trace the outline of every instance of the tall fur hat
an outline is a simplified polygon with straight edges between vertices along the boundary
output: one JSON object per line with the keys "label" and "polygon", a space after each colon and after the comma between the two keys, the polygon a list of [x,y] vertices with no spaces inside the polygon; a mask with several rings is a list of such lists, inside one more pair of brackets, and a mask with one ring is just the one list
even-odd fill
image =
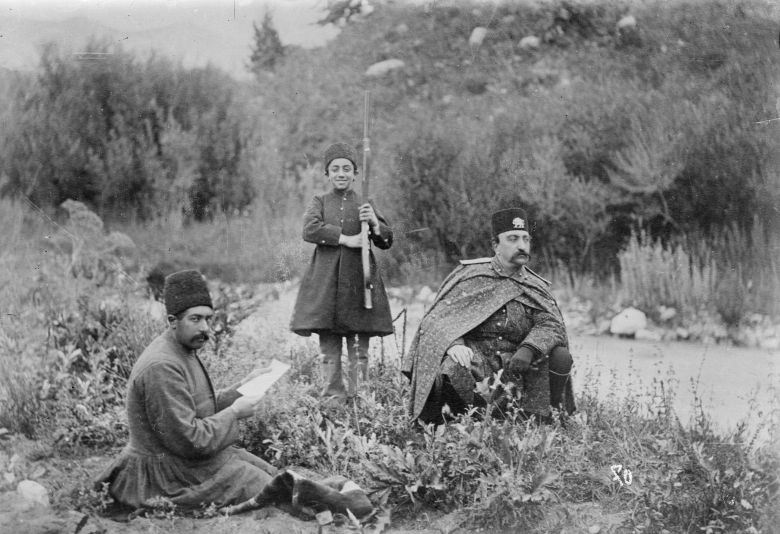
{"label": "tall fur hat", "polygon": [[350,160],[357,171],[357,154],[354,148],[350,144],[340,142],[331,145],[327,148],[324,154],[324,161],[326,173],[329,165],[334,159],[343,158]]}
{"label": "tall fur hat", "polygon": [[171,274],[166,277],[164,287],[164,299],[167,315],[175,315],[190,308],[197,306],[204,306],[213,307],[212,302],[205,279],[199,271],[195,270],[183,270]]}
{"label": "tall fur hat", "polygon": [[521,208],[508,208],[493,213],[492,218],[492,235],[495,237],[504,232],[514,230],[524,230],[530,233],[530,224],[527,218],[525,210]]}

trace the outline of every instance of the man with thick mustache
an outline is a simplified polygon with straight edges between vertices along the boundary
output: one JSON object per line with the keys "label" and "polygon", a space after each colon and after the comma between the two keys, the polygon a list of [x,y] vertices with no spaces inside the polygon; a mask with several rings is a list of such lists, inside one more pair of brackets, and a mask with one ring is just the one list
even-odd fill
{"label": "man with thick mustache", "polygon": [[573,362],[567,347],[567,338],[562,316],[549,290],[549,283],[527,267],[531,249],[530,225],[523,208],[508,208],[492,214],[492,247],[495,253],[494,257],[463,261],[443,282],[432,305],[423,318],[408,353],[404,358],[402,370],[411,381],[410,412],[413,418],[428,423],[442,423],[446,412],[453,414],[464,413],[471,405],[504,410],[512,395],[501,386],[495,388],[477,387],[478,383],[488,380],[483,386],[493,385],[494,376],[501,370],[501,383],[513,383],[518,407],[528,414],[547,420],[551,413],[551,406],[571,413],[575,409],[569,375]]}
{"label": "man with thick mustache", "polygon": [[155,498],[166,498],[182,508],[194,508],[212,503],[222,506],[243,502],[259,494],[272,478],[277,469],[243,449],[232,446],[239,436],[239,420],[253,415],[261,398],[243,397],[236,389],[264,370],[257,369],[243,380],[223,390],[215,391],[204,366],[197,354],[209,338],[212,303],[205,279],[197,270],[185,270],[166,276],[164,288],[164,298],[168,320],[168,329],[150,343],[136,362],[129,377],[126,401],[130,441],[121,454],[98,478],[98,486],[107,483],[109,493],[118,503],[134,508],[144,508]]}

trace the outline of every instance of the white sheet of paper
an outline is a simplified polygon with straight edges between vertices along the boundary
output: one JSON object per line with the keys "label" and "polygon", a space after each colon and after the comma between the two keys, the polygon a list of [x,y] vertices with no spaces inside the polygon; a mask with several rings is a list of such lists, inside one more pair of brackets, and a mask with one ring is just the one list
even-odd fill
{"label": "white sheet of paper", "polygon": [[290,365],[282,362],[276,359],[272,359],[267,372],[259,375],[237,389],[238,392],[247,397],[254,397],[263,396],[270,388],[277,381],[290,369]]}

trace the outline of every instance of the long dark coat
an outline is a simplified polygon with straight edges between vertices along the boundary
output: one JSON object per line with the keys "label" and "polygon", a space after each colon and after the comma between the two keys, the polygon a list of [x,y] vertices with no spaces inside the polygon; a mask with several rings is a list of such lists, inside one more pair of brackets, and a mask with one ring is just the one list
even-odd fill
{"label": "long dark coat", "polygon": [[242,502],[258,494],[271,480],[277,469],[245,450],[232,445],[239,437],[238,420],[231,410],[225,410],[240,395],[234,390],[215,391],[203,365],[194,351],[185,350],[169,329],[153,341],[135,363],[128,382],[127,405],[129,433],[129,442],[118,458],[98,477],[97,486],[107,483],[110,495],[118,502],[135,508],[147,506],[154,497],[163,497],[184,508],[193,508],[212,503],[223,506]]}
{"label": "long dark coat", "polygon": [[[532,346],[541,354],[546,356],[555,346],[567,344],[567,337],[561,314],[546,282],[526,268],[510,277],[500,273],[495,260],[485,259],[475,263],[458,266],[443,282],[431,307],[424,316],[412,342],[411,346],[402,363],[402,372],[411,380],[410,414],[414,420],[421,415],[437,377],[443,372],[445,352],[455,341],[469,333],[512,300],[538,312],[534,314],[534,323],[528,331],[523,333],[523,343]],[[549,392],[546,360],[543,360],[530,378],[532,382],[530,390],[541,394],[529,395],[524,403],[524,409],[542,415],[549,413]]]}
{"label": "long dark coat", "polygon": [[[342,246],[338,243],[339,235],[357,235],[361,230],[358,209],[361,203],[357,194],[352,190],[342,193],[334,191],[314,198],[304,214],[303,239],[316,245],[310,265],[303,278],[297,298],[291,323],[291,330],[300,335],[307,336],[313,333],[327,332],[337,334],[348,334],[361,333],[370,336],[383,336],[393,333],[392,320],[384,285],[372,251],[370,257],[372,277],[372,310],[366,310],[363,305],[363,278],[361,249]],[[379,236],[370,230],[370,241],[381,249],[388,249],[392,245],[393,234],[387,220],[374,208],[379,222]]]}

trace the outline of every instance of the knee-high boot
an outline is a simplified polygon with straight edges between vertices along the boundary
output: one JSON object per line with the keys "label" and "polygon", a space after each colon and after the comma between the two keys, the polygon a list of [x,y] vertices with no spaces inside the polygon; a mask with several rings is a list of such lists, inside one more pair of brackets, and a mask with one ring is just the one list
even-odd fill
{"label": "knee-high boot", "polygon": [[562,345],[552,349],[549,358],[549,374],[550,396],[550,403],[554,408],[571,413],[575,410],[574,401],[571,394],[570,375],[573,363],[573,359],[567,347]]}
{"label": "knee-high boot", "polygon": [[561,410],[566,408],[568,412],[568,406],[563,406],[566,387],[568,381],[570,377],[568,373],[564,375],[549,370],[550,398],[550,403],[553,408]]}
{"label": "knee-high boot", "polygon": [[342,373],[341,344],[341,337],[336,338],[335,336],[325,339],[321,336],[320,348],[322,352],[322,372],[324,384],[321,394],[322,397],[328,397],[335,396],[339,398],[346,398],[346,390],[344,384]]}
{"label": "knee-high boot", "polygon": [[348,337],[347,349],[348,353],[348,373],[347,395],[352,398],[357,394],[359,382],[366,382],[368,374],[368,354],[369,338],[355,334]]}

